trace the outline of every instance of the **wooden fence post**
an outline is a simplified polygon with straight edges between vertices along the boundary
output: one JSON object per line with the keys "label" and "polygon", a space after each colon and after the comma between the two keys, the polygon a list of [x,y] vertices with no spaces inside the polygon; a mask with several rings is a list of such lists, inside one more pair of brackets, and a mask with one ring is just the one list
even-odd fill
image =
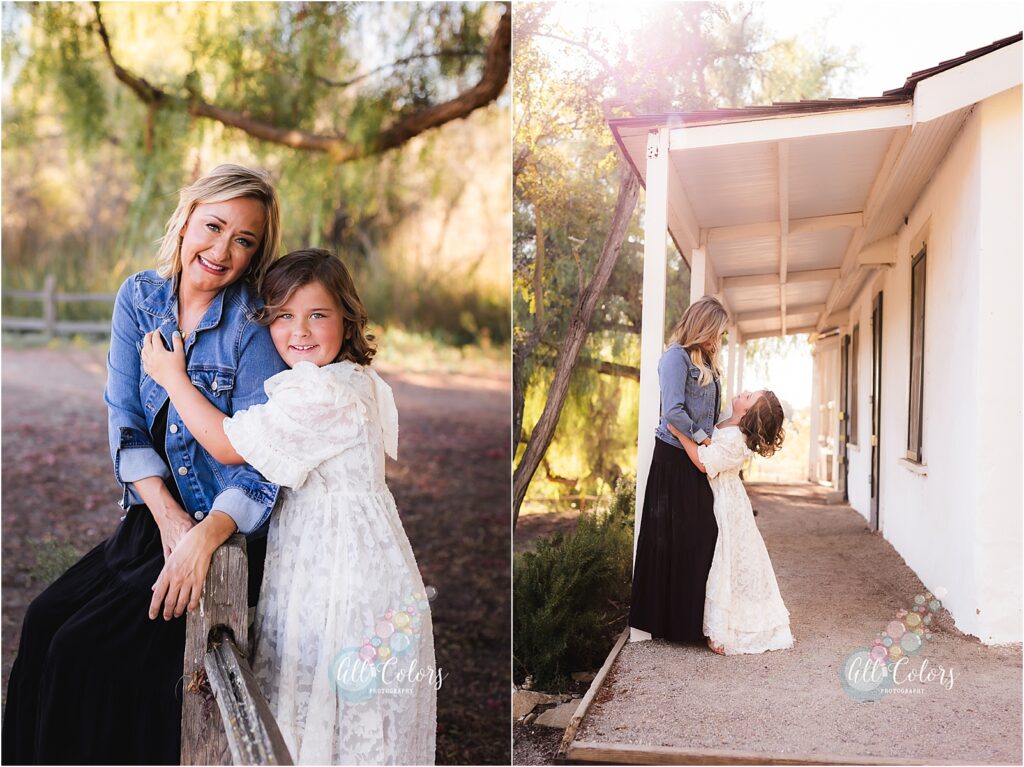
{"label": "wooden fence post", "polygon": [[55,338],[57,333],[57,313],[55,292],[56,288],[56,277],[52,274],[47,274],[44,281],[44,285],[42,295],[42,302],[44,326],[44,334],[49,339]]}
{"label": "wooden fence post", "polygon": [[249,655],[248,618],[248,574],[245,536],[237,533],[217,549],[212,559],[198,610],[187,614],[187,624],[182,701],[182,728],[181,765],[230,765],[232,760],[224,724],[206,676],[204,661],[208,648],[210,633],[218,625],[226,626],[234,635],[234,643],[244,655]]}

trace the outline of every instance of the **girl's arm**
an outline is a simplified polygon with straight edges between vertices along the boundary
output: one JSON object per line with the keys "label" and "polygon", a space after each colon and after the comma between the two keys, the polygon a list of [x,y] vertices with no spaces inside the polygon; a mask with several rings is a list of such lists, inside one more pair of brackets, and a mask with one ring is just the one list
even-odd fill
{"label": "girl's arm", "polygon": [[[707,473],[706,468],[700,460],[698,456],[697,445],[690,437],[680,432],[669,422],[668,428],[679,440],[693,464],[703,473]],[[710,439],[706,442],[710,445]]]}
{"label": "girl's arm", "polygon": [[159,331],[153,331],[144,337],[142,359],[145,371],[167,391],[172,403],[190,432],[211,455],[222,464],[243,464],[247,462],[235,450],[226,435],[223,426],[225,415],[210,402],[192,384],[186,370],[183,342],[177,330],[172,337],[173,350],[169,351],[164,348]]}

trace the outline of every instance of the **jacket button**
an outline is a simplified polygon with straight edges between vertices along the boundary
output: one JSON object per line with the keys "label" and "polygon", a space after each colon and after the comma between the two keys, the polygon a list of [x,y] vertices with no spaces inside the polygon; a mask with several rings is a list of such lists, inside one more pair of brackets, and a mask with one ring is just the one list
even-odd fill
{"label": "jacket button", "polygon": [[176,433],[178,432],[178,428],[176,424],[171,424],[169,427],[169,431],[172,433]]}
{"label": "jacket button", "polygon": [[216,391],[218,388],[218,384],[216,380],[214,380],[211,385],[213,390]]}
{"label": "jacket button", "polygon": [[195,512],[194,516],[196,520],[202,520],[205,516],[204,512],[200,511],[196,511],[198,512]]}
{"label": "jacket button", "polygon": [[178,471],[179,475],[185,475],[189,472],[188,471],[187,467],[181,466],[183,467],[179,467]]}

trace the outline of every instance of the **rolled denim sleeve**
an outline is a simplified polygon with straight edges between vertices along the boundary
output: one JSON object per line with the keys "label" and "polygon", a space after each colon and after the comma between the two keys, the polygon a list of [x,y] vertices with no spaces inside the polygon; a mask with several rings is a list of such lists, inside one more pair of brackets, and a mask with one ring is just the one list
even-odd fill
{"label": "rolled denim sleeve", "polygon": [[687,361],[683,358],[687,353],[682,347],[672,346],[663,355],[659,378],[663,415],[666,420],[680,432],[692,438],[694,431],[694,423],[684,408],[686,397],[686,384],[689,371]]}
{"label": "rolled denim sleeve", "polygon": [[138,346],[143,334],[137,323],[132,303],[133,277],[129,277],[121,286],[116,296],[111,331],[111,340],[107,358],[107,381],[104,392],[104,400],[108,409],[108,441],[116,478],[125,491],[122,505],[143,502],[129,483],[150,476],[170,477],[170,470],[153,446],[139,394],[141,363]]}
{"label": "rolled denim sleeve", "polygon": [[[228,514],[235,522],[240,533],[248,534],[258,530],[269,517],[279,493],[279,485],[267,481],[265,477],[248,464],[224,466],[224,473],[227,477],[226,488],[215,498],[212,508]],[[268,329],[250,321],[243,329],[231,408],[234,413],[268,401],[263,382],[287,367],[276,351]]]}

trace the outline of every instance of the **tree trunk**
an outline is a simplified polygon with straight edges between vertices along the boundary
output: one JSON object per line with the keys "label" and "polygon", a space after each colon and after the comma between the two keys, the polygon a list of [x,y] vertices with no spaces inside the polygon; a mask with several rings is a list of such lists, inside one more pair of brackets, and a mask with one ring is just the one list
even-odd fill
{"label": "tree trunk", "polygon": [[591,318],[600,296],[606,287],[618,258],[638,198],[639,182],[626,163],[620,159],[620,181],[617,201],[611,225],[592,279],[578,297],[563,345],[553,381],[541,416],[533,430],[523,456],[514,473],[513,488],[514,520],[517,521],[520,508],[528,487],[551,441],[568,391],[569,381],[588,331]]}

